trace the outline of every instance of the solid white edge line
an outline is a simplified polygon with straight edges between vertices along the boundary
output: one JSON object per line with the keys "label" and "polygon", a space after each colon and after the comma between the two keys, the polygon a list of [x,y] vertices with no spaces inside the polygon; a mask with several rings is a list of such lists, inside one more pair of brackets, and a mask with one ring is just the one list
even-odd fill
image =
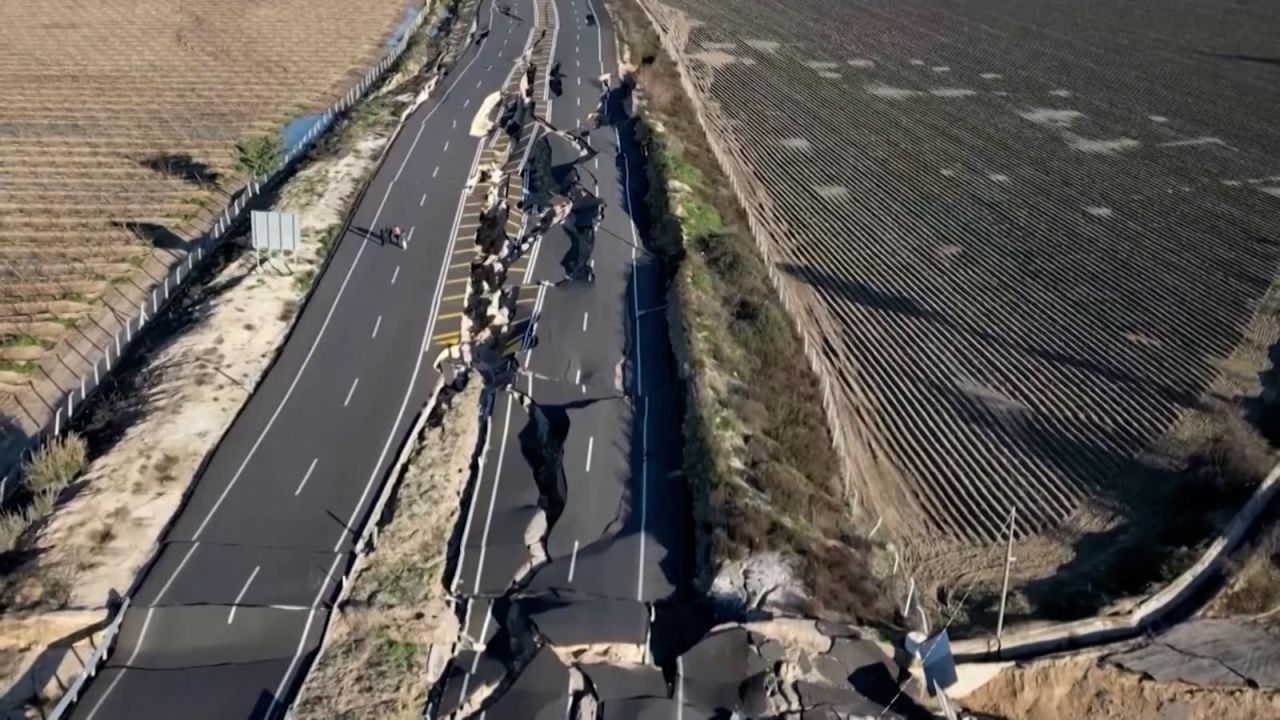
{"label": "solid white edge line", "polygon": [[487,539],[491,526],[498,488],[501,477],[501,471],[506,449],[512,410],[513,396],[508,392],[508,401],[503,432],[502,442],[499,448],[499,457],[495,468],[493,485],[484,528],[481,539],[480,552],[472,591],[472,595],[478,595],[487,548]]}
{"label": "solid white edge line", "polygon": [[[464,524],[464,532],[459,550],[459,558],[450,589],[451,594],[457,594],[457,584],[465,568],[466,548],[466,542],[469,537],[475,512],[475,508],[478,503],[478,497],[473,496],[468,509],[467,519]],[[478,467],[477,477],[483,478],[489,452],[491,445],[493,422],[491,411],[487,423],[485,441]]]}
{"label": "solid white edge line", "polygon": [[300,483],[295,491],[295,496],[299,495],[312,474],[318,462],[318,458],[314,458]]}
{"label": "solid white edge line", "polygon": [[282,703],[281,698],[288,682],[302,656],[308,634],[316,615],[315,611],[330,581],[342,555],[337,553],[334,558],[333,562],[308,611],[308,619],[300,636],[297,648],[285,673],[276,689],[271,702],[264,716],[264,720],[271,720],[277,707]]}
{"label": "solid white edge line", "polygon": [[643,593],[646,550],[647,515],[647,435],[648,407],[648,396],[643,397],[642,434],[641,479],[641,526],[639,536],[639,552],[637,590],[637,601],[641,600]]}
{"label": "solid white edge line", "polygon": [[227,624],[232,624],[236,610],[243,599],[252,582],[261,569],[260,565],[256,565],[235,599],[228,615]]}
{"label": "solid white edge line", "polygon": [[[555,64],[560,24],[558,10],[558,4],[553,0],[552,4],[554,28],[549,56],[551,62]],[[553,117],[553,105],[554,99],[551,95],[550,90],[550,73],[544,73],[546,76],[544,82],[544,100],[547,106],[545,114],[545,118],[550,119]]]}
{"label": "solid white edge line", "polygon": [[683,672],[683,656],[677,656],[677,676],[678,680],[677,699],[677,720],[683,720],[684,695]]}

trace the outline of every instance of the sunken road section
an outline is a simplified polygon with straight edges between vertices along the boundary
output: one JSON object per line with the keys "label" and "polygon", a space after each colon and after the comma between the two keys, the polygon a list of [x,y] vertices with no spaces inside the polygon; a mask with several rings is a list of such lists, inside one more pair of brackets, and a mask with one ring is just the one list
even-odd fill
{"label": "sunken road section", "polygon": [[745,201],[772,249],[800,322],[818,338],[838,411],[863,471],[849,481],[861,500],[916,546],[983,547],[999,540],[1011,503],[1028,534],[1089,526],[1079,516],[1108,498],[1156,454],[1176,469],[1179,449],[1170,439],[1181,416],[1205,394],[1245,338],[1280,258],[1280,5],[1197,2],[1056,3],[1045,0],[922,0],[888,3],[826,0],[640,0],[683,57],[712,124],[747,192]]}

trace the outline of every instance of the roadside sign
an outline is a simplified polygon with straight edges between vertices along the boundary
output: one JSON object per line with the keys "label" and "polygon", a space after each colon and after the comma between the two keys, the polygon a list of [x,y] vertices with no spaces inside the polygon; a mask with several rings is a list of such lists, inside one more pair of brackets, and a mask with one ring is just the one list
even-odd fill
{"label": "roadside sign", "polygon": [[252,247],[256,250],[295,252],[298,248],[300,236],[297,214],[268,211],[251,211],[252,233]]}

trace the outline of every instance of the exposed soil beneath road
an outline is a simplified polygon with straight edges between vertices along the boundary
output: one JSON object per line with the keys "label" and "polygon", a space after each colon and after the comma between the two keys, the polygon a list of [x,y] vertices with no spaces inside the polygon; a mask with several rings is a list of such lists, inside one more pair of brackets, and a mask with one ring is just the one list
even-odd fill
{"label": "exposed soil beneath road", "polygon": [[1006,669],[961,702],[966,708],[1014,720],[1077,720],[1081,719],[1152,720],[1211,718],[1218,720],[1250,720],[1280,716],[1280,690],[1263,691],[1248,689],[1210,689],[1182,683],[1157,682],[1090,657],[1078,657],[1034,662]]}

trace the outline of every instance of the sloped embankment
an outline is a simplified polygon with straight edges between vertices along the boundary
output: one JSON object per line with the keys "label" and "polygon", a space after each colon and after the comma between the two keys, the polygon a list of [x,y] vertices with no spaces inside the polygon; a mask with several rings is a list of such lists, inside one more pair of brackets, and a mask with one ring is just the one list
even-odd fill
{"label": "sloped embankment", "polygon": [[730,604],[773,604],[797,612],[850,617],[875,624],[892,620],[892,602],[872,568],[878,548],[857,535],[823,410],[821,386],[804,359],[801,340],[769,281],[768,270],[753,241],[744,212],[720,168],[681,86],[677,70],[634,0],[613,3],[611,9],[629,49],[639,92],[637,138],[646,152],[649,183],[645,201],[651,244],[674,271],[668,306],[674,348],[689,392],[685,422],[685,471],[694,493],[700,584]]}
{"label": "sloped embankment", "polygon": [[443,581],[448,540],[456,521],[461,497],[479,440],[481,383],[473,382],[446,400],[447,389],[415,444],[392,501],[390,519],[380,530],[378,549],[367,556],[365,566],[353,575],[349,593],[337,612],[326,645],[316,662],[292,714],[299,720],[341,717],[420,718],[433,679],[430,666],[444,661],[459,629]]}

